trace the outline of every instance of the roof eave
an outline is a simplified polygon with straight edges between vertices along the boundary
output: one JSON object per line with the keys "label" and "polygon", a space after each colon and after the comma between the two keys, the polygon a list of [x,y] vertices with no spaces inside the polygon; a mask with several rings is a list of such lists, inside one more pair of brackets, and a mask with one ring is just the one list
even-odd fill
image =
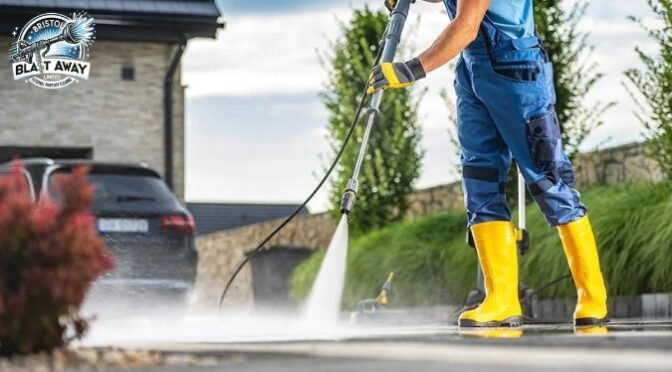
{"label": "roof eave", "polygon": [[[90,11],[89,13],[96,21],[96,36],[98,40],[150,41],[175,43],[181,40],[198,37],[207,38],[216,38],[217,31],[223,28],[225,24],[219,21],[219,17],[211,16],[199,16],[172,14],[123,13]],[[31,7],[0,6],[0,35],[9,33],[16,27],[24,24],[36,15],[49,10],[43,8]],[[69,13],[73,11],[69,9],[57,9],[62,13]]]}

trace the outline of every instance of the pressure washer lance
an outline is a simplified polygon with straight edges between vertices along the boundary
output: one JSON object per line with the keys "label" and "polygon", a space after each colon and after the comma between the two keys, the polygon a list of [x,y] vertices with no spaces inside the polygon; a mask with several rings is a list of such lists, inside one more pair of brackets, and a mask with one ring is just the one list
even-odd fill
{"label": "pressure washer lance", "polygon": [[[225,299],[235,280],[242,270],[254,256],[265,249],[267,243],[288,225],[296,216],[300,214],[327,181],[339,162],[358,124],[368,97],[367,91],[369,87],[367,78],[367,83],[362,94],[356,111],[342,145],[331,164],[322,178],[303,203],[299,206],[263,240],[254,249],[244,256],[236,266],[226,282],[221,294],[219,302],[219,310],[223,310]],[[395,9],[390,16],[390,21],[381,39],[380,48],[375,60],[376,65],[382,61],[391,62],[395,56],[412,0],[399,0]],[[373,95],[368,112],[369,116],[367,128],[357,164],[352,178],[348,184],[341,205],[341,213],[349,215],[353,210],[358,189],[357,179],[361,168],[373,123],[379,112],[379,108],[382,97],[382,90]]]}
{"label": "pressure washer lance", "polygon": [[[366,154],[373,125],[380,114],[380,107],[384,91],[379,89],[372,97],[367,115],[368,115],[368,120],[357,161],[354,169],[352,177],[347,184],[342,199],[340,211],[343,214],[350,215],[354,208],[359,187],[358,178]],[[388,62],[393,62],[409,12],[412,0],[399,0],[391,16],[386,37],[381,59],[383,63]]]}
{"label": "pressure washer lance", "polygon": [[526,184],[520,167],[518,167],[518,219],[517,240],[518,251],[522,256],[528,251],[529,245],[529,233],[526,227]]}

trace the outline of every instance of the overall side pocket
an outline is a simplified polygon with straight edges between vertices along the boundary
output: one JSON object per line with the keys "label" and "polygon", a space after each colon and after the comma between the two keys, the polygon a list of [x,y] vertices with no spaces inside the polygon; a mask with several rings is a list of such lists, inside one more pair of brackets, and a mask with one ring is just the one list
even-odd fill
{"label": "overall side pocket", "polygon": [[525,83],[534,83],[540,80],[544,75],[544,55],[539,47],[522,49],[493,51],[489,55],[492,71],[499,77],[506,80]]}
{"label": "overall side pocket", "polygon": [[493,64],[493,71],[502,77],[516,81],[525,82],[536,82],[541,72],[541,67],[539,64],[532,62],[519,61],[517,62],[497,62]]}

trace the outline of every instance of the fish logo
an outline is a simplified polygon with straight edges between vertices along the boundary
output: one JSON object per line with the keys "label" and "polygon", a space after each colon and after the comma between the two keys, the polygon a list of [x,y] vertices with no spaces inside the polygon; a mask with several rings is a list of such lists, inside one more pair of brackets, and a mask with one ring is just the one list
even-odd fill
{"label": "fish logo", "polygon": [[9,61],[13,69],[14,81],[23,80],[44,89],[59,89],[82,80],[88,80],[91,67],[88,61],[89,55],[89,50],[95,39],[95,20],[84,12],[76,12],[70,17],[55,13],[46,13],[31,19],[19,32],[17,27],[11,34],[17,38],[10,48]]}

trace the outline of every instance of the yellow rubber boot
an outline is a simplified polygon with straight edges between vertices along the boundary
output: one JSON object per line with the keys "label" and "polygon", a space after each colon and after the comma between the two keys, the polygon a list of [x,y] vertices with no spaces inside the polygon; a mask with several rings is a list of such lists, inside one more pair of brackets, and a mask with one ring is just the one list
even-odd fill
{"label": "yellow rubber boot", "polygon": [[558,227],[559,233],[577,291],[577,304],[574,314],[575,324],[580,326],[585,325],[593,325],[605,323],[607,315],[607,295],[603,277],[600,267],[599,259],[595,239],[589,219],[585,216],[578,220]]}
{"label": "yellow rubber boot", "polygon": [[496,221],[477,224],[471,227],[480,264],[483,272],[486,296],[482,304],[474,310],[467,311],[461,314],[458,322],[461,327],[511,327],[520,326],[522,319],[522,313],[518,293],[518,255],[514,227],[512,222]]}

